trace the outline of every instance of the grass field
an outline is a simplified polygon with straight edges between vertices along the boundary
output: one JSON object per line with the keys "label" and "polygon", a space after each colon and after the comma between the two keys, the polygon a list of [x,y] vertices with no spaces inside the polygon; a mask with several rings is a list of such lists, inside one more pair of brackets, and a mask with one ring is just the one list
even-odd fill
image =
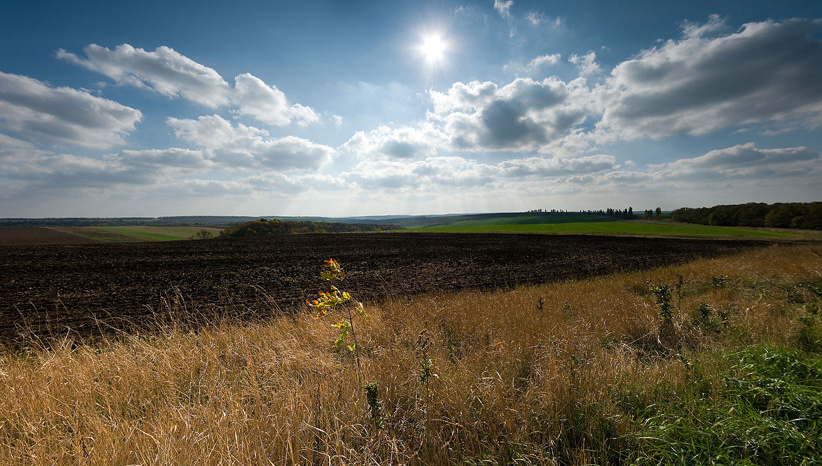
{"label": "grass field", "polygon": [[[127,335],[91,344],[66,338],[47,346],[34,341],[27,352],[0,351],[0,464],[64,464],[125,466],[134,464],[265,465],[419,464],[430,465],[822,464],[822,248],[818,245],[775,245],[734,255],[649,271],[499,291],[464,291],[366,303],[367,318],[355,317],[359,369],[348,348],[335,349],[337,318],[316,319],[309,310],[256,322],[217,321],[196,331],[171,325],[143,335]],[[162,312],[184,313],[196,308],[182,297]]]}
{"label": "grass field", "polygon": [[625,221],[604,221],[593,219],[583,222],[559,222],[545,223],[544,219],[538,217],[532,218],[525,217],[512,219],[504,218],[473,221],[461,221],[426,227],[412,228],[412,230],[446,232],[507,232],[530,233],[569,234],[637,235],[650,236],[682,236],[721,237],[725,236],[793,239],[810,238],[822,238],[822,234],[818,233],[777,231],[764,229],[724,227],[681,224],[665,222]]}
{"label": "grass field", "polygon": [[218,236],[222,228],[198,227],[177,227],[131,226],[117,227],[99,226],[97,227],[53,227],[53,229],[102,242],[124,242],[147,241],[172,241],[189,239],[201,231],[207,231],[214,236]]}

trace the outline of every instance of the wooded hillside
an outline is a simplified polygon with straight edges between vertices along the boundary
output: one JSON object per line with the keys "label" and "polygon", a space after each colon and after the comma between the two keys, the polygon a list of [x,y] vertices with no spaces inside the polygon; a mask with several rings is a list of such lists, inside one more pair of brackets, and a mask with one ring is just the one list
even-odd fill
{"label": "wooded hillside", "polygon": [[711,207],[693,208],[682,208],[675,210],[672,214],[673,221],[707,225],[786,228],[822,230],[822,202],[813,202],[811,203],[778,203],[774,204],[756,203],[750,203],[735,205],[719,205]]}

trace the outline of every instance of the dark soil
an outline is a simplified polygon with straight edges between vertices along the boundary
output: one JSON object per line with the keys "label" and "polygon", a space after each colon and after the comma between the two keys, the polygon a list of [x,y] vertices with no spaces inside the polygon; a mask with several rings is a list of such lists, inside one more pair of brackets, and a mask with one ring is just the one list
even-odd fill
{"label": "dark soil", "polygon": [[69,333],[87,337],[143,327],[153,327],[172,318],[185,322],[212,318],[215,312],[243,318],[266,317],[282,312],[292,312],[326,286],[318,277],[324,260],[333,257],[341,263],[348,275],[343,287],[364,302],[409,296],[417,293],[468,288],[501,288],[658,267],[763,245],[763,242],[746,241],[509,234],[466,234],[376,233],[362,234],[292,235],[250,239],[118,244],[0,246],[0,343],[15,344],[23,339],[55,337]]}
{"label": "dark soil", "polygon": [[44,227],[0,227],[0,246],[19,245],[69,244],[88,244],[97,243],[94,240]]}

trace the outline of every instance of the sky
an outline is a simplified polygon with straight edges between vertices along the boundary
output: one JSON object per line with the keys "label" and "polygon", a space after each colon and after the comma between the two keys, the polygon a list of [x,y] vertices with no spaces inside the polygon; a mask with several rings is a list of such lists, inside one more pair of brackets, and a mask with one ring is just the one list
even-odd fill
{"label": "sky", "polygon": [[393,0],[219,1],[56,1],[5,2],[0,20],[0,217],[104,217],[192,215],[319,216],[327,217],[628,208],[636,211],[753,202],[822,202],[822,4],[818,1],[657,1]]}

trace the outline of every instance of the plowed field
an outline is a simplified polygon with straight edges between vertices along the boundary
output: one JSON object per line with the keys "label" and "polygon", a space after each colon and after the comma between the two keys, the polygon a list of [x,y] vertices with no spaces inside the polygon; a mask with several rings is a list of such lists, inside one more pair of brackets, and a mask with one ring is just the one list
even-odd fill
{"label": "plowed field", "polygon": [[340,261],[347,273],[345,288],[364,301],[432,291],[468,288],[493,288],[539,283],[662,266],[763,245],[759,242],[612,237],[509,234],[447,234],[393,233],[381,234],[294,235],[251,239],[119,244],[0,246],[0,342],[17,342],[21,334],[48,337],[71,333],[88,336],[146,325],[166,318],[170,307],[164,304],[176,300],[183,319],[216,311],[249,316],[269,316],[275,306],[286,312],[325,287],[317,277],[324,259],[332,257]]}
{"label": "plowed field", "polygon": [[96,243],[96,241],[76,235],[48,228],[40,227],[0,227],[0,246],[17,245],[72,244],[87,244]]}

